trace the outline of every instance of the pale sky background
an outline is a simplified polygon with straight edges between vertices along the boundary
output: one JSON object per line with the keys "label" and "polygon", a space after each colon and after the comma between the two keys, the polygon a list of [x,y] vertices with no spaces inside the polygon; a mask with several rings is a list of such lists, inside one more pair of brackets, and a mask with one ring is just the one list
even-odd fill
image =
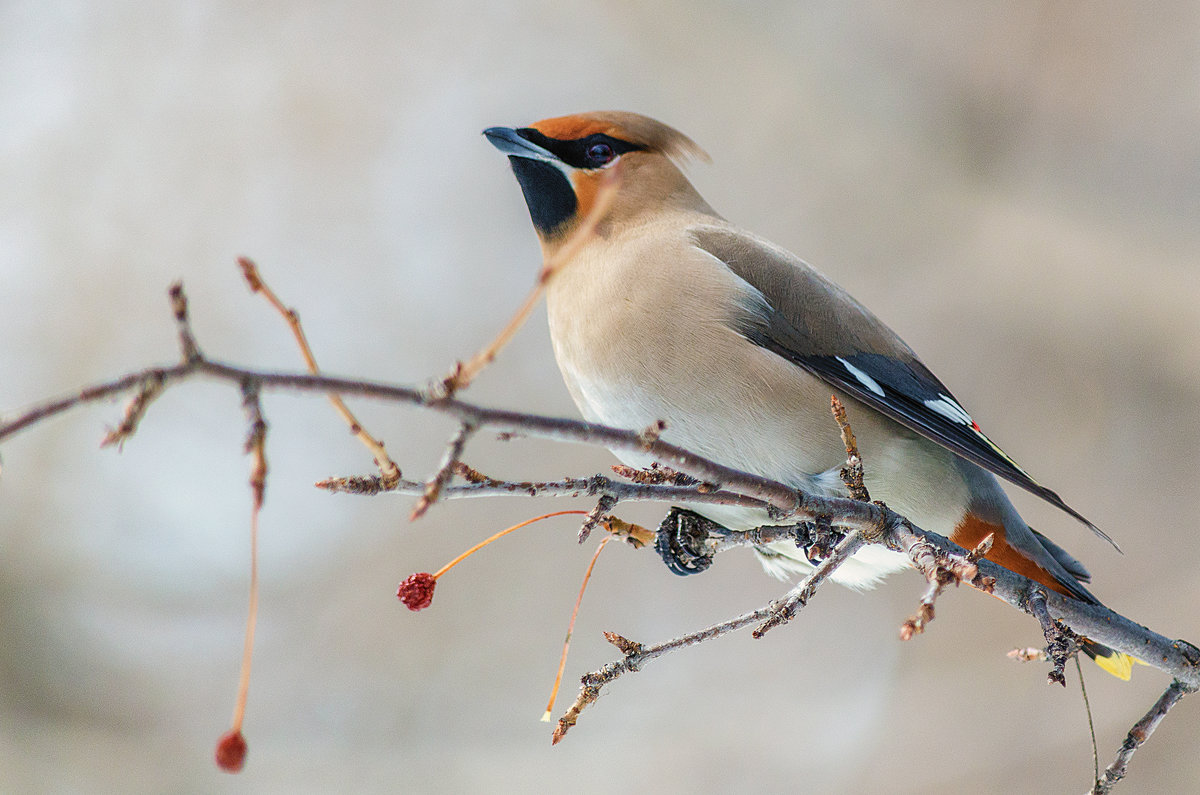
{"label": "pale sky background", "polygon": [[[1095,593],[1117,610],[1170,636],[1200,640],[1200,309],[1200,7],[1195,3],[508,2],[502,3],[0,3],[0,413],[178,355],[164,291],[182,277],[201,344],[210,355],[260,367],[297,368],[300,361],[280,320],[243,287],[233,261],[248,254],[304,320],[320,361],[330,372],[417,384],[477,349],[520,303],[540,264],[535,238],[508,163],[478,134],[485,127],[592,109],[638,110],[681,128],[711,153],[713,165],[692,167],[695,183],[720,213],[797,252],[848,288],[902,334],[1001,446],[1122,543],[1122,557],[1064,515],[1018,494],[1028,519],[1092,568]],[[249,503],[239,395],[229,387],[195,382],[162,397],[122,454],[96,446],[121,404],[79,410],[4,442],[0,502],[0,790],[29,792],[538,791],[783,792],[1084,791],[1092,763],[1078,687],[1048,688],[1043,667],[1015,665],[1004,653],[1040,641],[1036,623],[973,591],[947,593],[929,634],[903,645],[896,634],[924,587],[912,573],[864,595],[828,586],[794,623],[756,642],[743,633],[663,659],[616,683],[557,748],[540,722],[575,593],[592,548],[578,548],[572,518],[515,533],[444,579],[431,610],[411,615],[392,596],[398,581],[525,517],[579,504],[501,500],[442,505],[410,525],[408,498],[330,497],[310,485],[324,476],[371,471],[370,462],[322,399],[268,394],[270,479],[262,529],[259,640],[246,729],[251,753],[240,777],[218,773],[210,754],[233,709],[244,618]],[[728,553],[703,577],[674,578],[651,552],[612,546],[601,559],[579,618],[559,711],[573,700],[579,675],[614,658],[600,632],[658,641],[765,603],[783,591],[747,553]],[[539,313],[467,397],[489,404],[573,416]],[[1200,700],[1186,700],[1136,757],[1125,792],[1194,791]],[[596,473],[613,461],[605,451],[480,439],[466,458],[486,471],[521,478]],[[1168,681],[1148,668],[1125,685],[1085,666],[1103,763]],[[433,470],[450,423],[360,400],[353,405],[413,477]],[[664,508],[639,505],[620,514],[653,525]]]}

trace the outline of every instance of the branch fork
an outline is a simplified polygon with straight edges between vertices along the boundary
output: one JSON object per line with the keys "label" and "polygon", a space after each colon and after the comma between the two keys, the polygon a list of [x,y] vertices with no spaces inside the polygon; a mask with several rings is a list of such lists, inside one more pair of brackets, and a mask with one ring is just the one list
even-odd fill
{"label": "branch fork", "polygon": [[1030,588],[1025,601],[1026,610],[1039,621],[1047,644],[1045,651],[1053,666],[1047,677],[1048,683],[1066,686],[1064,668],[1068,659],[1079,651],[1079,636],[1059,621],[1053,619],[1050,615],[1046,599],[1046,593],[1039,585]]}

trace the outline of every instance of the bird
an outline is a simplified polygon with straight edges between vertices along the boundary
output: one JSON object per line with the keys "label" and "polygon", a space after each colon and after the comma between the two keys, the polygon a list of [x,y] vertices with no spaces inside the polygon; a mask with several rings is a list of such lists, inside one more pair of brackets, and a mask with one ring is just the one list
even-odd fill
{"label": "bird", "polygon": [[[625,111],[596,111],[549,118],[521,127],[489,127],[482,134],[508,158],[548,264],[571,242],[570,262],[556,271],[545,292],[552,348],[567,389],[585,420],[626,429],[662,428],[661,438],[719,463],[819,495],[847,496],[840,474],[847,452],[829,410],[831,395],[842,400],[859,445],[869,494],[918,525],[971,550],[990,535],[994,541],[985,558],[1071,599],[1100,604],[1086,587],[1091,575],[1077,559],[1024,521],[999,483],[999,477],[1042,498],[1112,542],[1101,530],[1026,472],[982,431],[965,408],[898,335],[842,288],[797,256],[724,219],[704,199],[682,171],[688,160],[710,160],[688,136],[650,117]],[[889,574],[911,566],[904,554],[869,544],[838,568],[830,578],[849,587],[870,587]],[[677,510],[725,528],[741,530],[779,522],[752,508],[693,504]],[[767,572],[783,579],[810,572],[812,563],[796,544],[786,540],[755,548]],[[1088,640],[1083,649],[1106,671],[1127,680],[1134,659]],[[589,220],[609,169],[620,169],[603,217]],[[644,452],[613,451],[628,466],[644,468],[654,463]],[[571,237],[588,220],[596,226],[582,242]],[[671,569],[688,574],[686,561]]]}

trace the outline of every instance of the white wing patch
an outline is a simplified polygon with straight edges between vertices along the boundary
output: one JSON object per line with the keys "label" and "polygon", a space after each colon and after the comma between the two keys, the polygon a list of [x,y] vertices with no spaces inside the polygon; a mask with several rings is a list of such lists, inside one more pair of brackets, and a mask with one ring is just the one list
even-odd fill
{"label": "white wing patch", "polygon": [[857,381],[869,390],[880,397],[884,397],[885,393],[880,385],[864,371],[854,366],[845,359],[841,357],[835,357]]}
{"label": "white wing patch", "polygon": [[923,401],[924,405],[931,410],[957,423],[969,428],[998,455],[1006,461],[1014,468],[1032,482],[1036,483],[1031,476],[980,430],[966,411],[952,398],[940,392],[938,398]]}
{"label": "white wing patch", "polygon": [[924,405],[931,410],[959,424],[972,428],[975,424],[969,415],[957,402],[947,395],[939,393],[939,398],[923,401]]}

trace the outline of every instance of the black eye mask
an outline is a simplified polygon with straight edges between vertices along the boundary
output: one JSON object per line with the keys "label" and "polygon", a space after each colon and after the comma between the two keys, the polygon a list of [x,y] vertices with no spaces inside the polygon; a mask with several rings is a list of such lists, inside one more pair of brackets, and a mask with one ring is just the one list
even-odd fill
{"label": "black eye mask", "polygon": [[[516,130],[518,135],[552,153],[568,166],[583,169],[593,169],[605,165],[615,157],[630,151],[645,150],[643,146],[624,141],[602,133],[593,134],[582,138],[566,140],[551,138],[532,128],[521,128]],[[609,155],[601,155],[604,146],[609,147]]]}

